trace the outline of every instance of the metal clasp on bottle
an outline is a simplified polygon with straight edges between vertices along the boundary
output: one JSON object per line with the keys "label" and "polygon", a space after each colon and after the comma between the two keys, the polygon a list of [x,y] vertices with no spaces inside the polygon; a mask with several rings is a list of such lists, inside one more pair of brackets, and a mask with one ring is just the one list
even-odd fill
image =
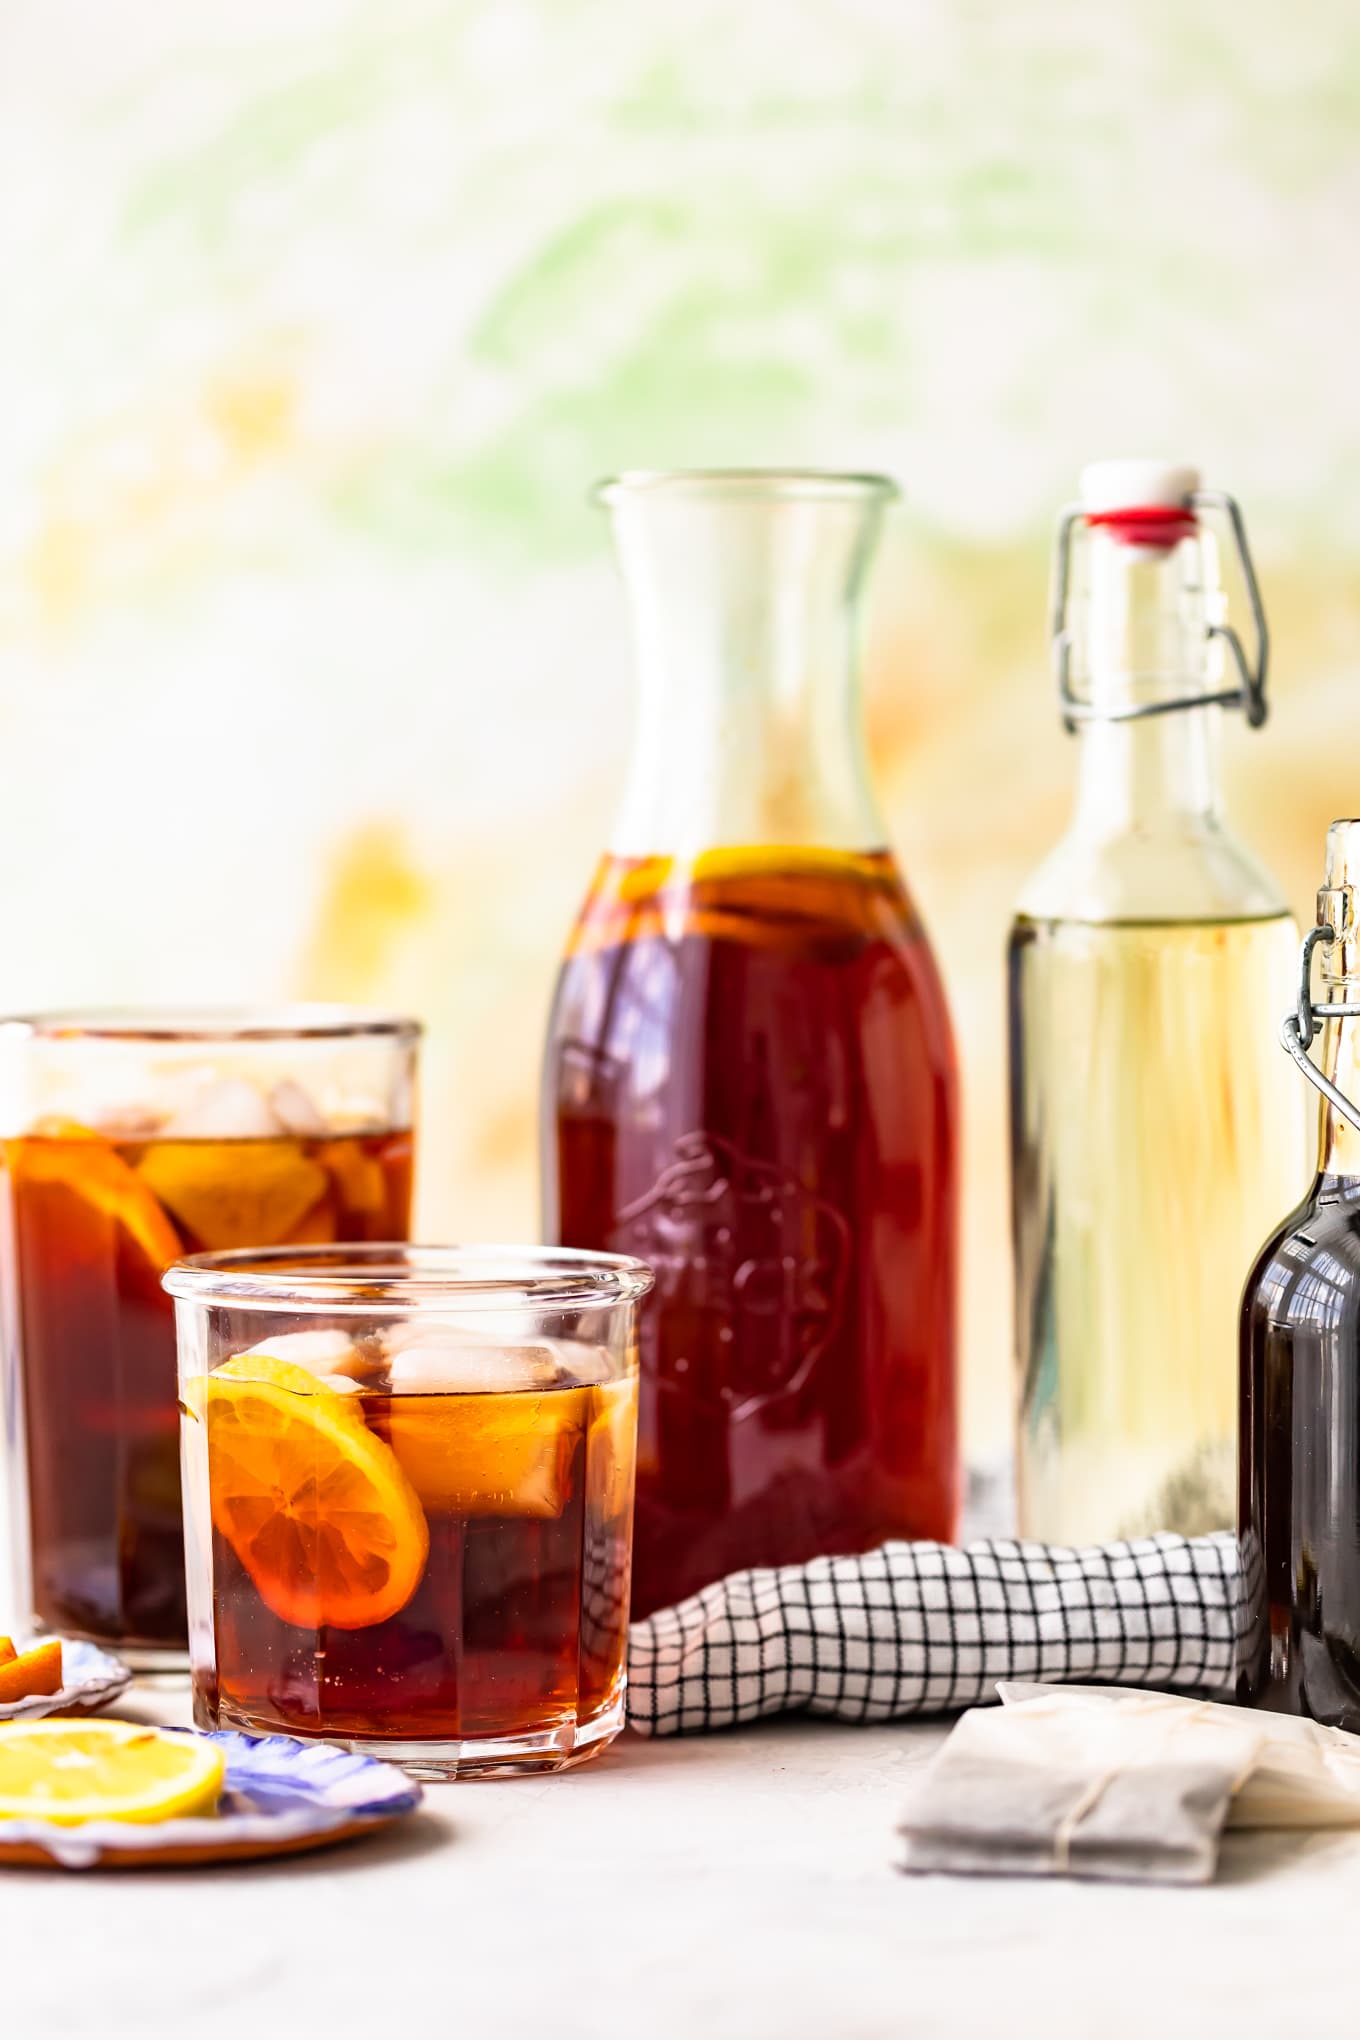
{"label": "metal clasp on bottle", "polygon": [[1064,725],[1070,734],[1080,723],[1097,720],[1128,721],[1213,705],[1243,709],[1250,727],[1259,728],[1267,718],[1266,684],[1269,644],[1268,629],[1240,506],[1227,492],[1199,490],[1183,498],[1186,509],[1223,511],[1230,523],[1251,610],[1255,645],[1255,660],[1249,660],[1239,634],[1227,622],[1206,625],[1206,638],[1220,638],[1228,647],[1240,677],[1240,686],[1215,692],[1183,696],[1113,709],[1099,708],[1075,694],[1071,682],[1071,635],[1067,626],[1073,531],[1091,515],[1082,505],[1069,505],[1060,515],[1057,532],[1055,570],[1050,615],[1054,667]]}
{"label": "metal clasp on bottle", "polygon": [[1356,937],[1354,890],[1348,885],[1318,891],[1318,924],[1307,932],[1301,944],[1299,988],[1295,1010],[1285,1016],[1280,1033],[1282,1044],[1317,1091],[1359,1132],[1360,1110],[1315,1064],[1307,1050],[1328,1020],[1360,1018],[1360,1002],[1316,1002],[1313,997],[1313,958],[1318,948]]}

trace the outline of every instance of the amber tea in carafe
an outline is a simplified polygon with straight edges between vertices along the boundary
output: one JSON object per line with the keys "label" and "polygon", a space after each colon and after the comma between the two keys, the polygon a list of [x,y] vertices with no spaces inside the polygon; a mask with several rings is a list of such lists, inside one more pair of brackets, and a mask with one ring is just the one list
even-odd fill
{"label": "amber tea in carafe", "polygon": [[548,1235],[566,1244],[636,1254],[655,1271],[656,1289],[643,1307],[633,1611],[644,1614],[734,1569],[866,1548],[891,1535],[951,1536],[955,1522],[955,1077],[947,1014],[933,958],[871,804],[854,715],[851,613],[887,487],[873,478],[732,476],[638,477],[606,490],[636,606],[644,691],[637,754],[615,850],[602,861],[568,949],[554,1008],[544,1084],[544,1160]]}

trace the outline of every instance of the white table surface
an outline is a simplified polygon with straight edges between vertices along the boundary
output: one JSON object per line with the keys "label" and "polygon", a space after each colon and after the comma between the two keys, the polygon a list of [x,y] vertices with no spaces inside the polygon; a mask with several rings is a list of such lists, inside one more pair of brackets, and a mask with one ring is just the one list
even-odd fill
{"label": "white table surface", "polygon": [[[447,2034],[470,2040],[877,2040],[1027,2040],[1027,2035],[1094,2040],[1239,2040],[1253,2033],[1326,2034],[1354,2030],[1360,1834],[1228,1836],[1216,1885],[1183,1891],[1028,1880],[907,1879],[894,1869],[894,1818],[904,1778],[943,1734],[939,1726],[858,1728],[787,1721],[711,1737],[649,1742],[627,1734],[599,1762],[563,1776],[428,1788],[427,1810],[384,1835],[308,1858],[232,1869],[126,1874],[0,1870],[0,2003],[7,2032],[63,2036],[175,2035],[175,2040],[418,2040]],[[147,1719],[186,1719],[179,1695],[137,1691],[116,1711]]]}

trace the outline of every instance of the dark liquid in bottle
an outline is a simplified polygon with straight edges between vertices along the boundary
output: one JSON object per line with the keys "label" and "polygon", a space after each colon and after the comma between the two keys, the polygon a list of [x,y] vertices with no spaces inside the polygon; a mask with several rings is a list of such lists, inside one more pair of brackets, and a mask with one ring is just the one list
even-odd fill
{"label": "dark liquid in bottle", "polygon": [[1242,1312],[1239,1514],[1245,1588],[1240,1698],[1360,1732],[1360,1179],[1324,1176],[1263,1250],[1245,1287]]}
{"label": "dark liquid in bottle", "polygon": [[559,981],[546,1068],[545,1173],[548,1236],[567,1245],[637,1254],[655,1270],[656,1288],[643,1305],[633,1613],[646,1614],[735,1569],[865,1549],[890,1536],[952,1537],[957,1504],[954,1348],[956,1082],[947,1013],[932,955],[888,855],[716,853],[681,871],[668,860],[605,860],[585,906]]}

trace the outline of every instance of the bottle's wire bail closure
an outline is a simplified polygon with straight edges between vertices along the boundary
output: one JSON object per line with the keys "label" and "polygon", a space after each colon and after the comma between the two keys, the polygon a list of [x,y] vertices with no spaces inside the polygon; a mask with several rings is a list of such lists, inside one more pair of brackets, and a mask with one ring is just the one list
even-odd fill
{"label": "bottle's wire bail closure", "polygon": [[1327,1021],[1360,1018],[1360,1001],[1316,1002],[1313,996],[1313,960],[1318,947],[1328,948],[1337,941],[1353,940],[1356,934],[1355,891],[1349,884],[1318,891],[1318,923],[1305,934],[1301,945],[1299,982],[1296,1009],[1285,1016],[1280,1029],[1281,1043],[1312,1085],[1360,1133],[1360,1108],[1323,1073],[1307,1052]]}
{"label": "bottle's wire bail closure", "polygon": [[1269,648],[1269,632],[1240,507],[1227,491],[1195,490],[1181,499],[1186,510],[1223,512],[1230,525],[1251,610],[1255,649],[1254,661],[1249,659],[1238,632],[1226,622],[1206,625],[1206,639],[1221,638],[1231,653],[1240,678],[1240,686],[1229,689],[1107,709],[1080,699],[1071,685],[1071,634],[1066,623],[1074,532],[1090,518],[1090,510],[1079,503],[1066,506],[1058,520],[1050,622],[1053,662],[1064,728],[1071,734],[1082,723],[1093,721],[1129,721],[1209,706],[1241,708],[1251,728],[1261,728],[1267,717],[1266,682]]}

